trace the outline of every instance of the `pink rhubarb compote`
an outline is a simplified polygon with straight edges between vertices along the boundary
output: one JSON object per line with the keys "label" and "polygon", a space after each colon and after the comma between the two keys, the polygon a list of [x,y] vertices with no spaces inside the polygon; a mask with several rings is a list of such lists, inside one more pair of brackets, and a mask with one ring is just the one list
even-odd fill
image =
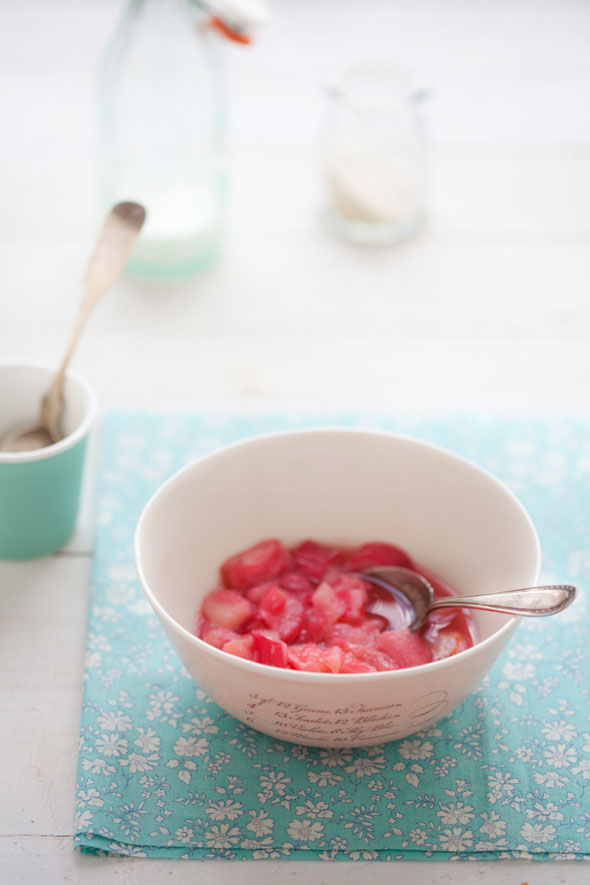
{"label": "pink rhubarb compote", "polygon": [[265,539],[254,546],[227,559],[220,567],[220,585],[205,597],[198,616],[195,633],[206,642],[230,654],[270,666],[322,673],[366,673],[407,668],[446,658],[470,647],[478,640],[471,615],[462,609],[446,609],[431,614],[418,632],[412,633],[407,628],[391,629],[388,620],[368,611],[376,590],[358,573],[373,566],[394,565],[412,569],[426,577],[432,584],[437,598],[455,595],[455,591],[437,576],[415,563],[403,549],[387,543],[369,542],[355,548],[345,548],[306,540],[290,550],[277,539]]}

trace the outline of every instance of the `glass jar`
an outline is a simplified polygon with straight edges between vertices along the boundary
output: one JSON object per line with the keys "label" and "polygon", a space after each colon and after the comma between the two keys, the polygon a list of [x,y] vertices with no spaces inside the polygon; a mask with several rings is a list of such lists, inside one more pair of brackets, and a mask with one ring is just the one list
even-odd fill
{"label": "glass jar", "polygon": [[208,16],[191,0],[129,0],[124,16],[105,54],[99,79],[101,188],[105,209],[123,199],[135,200],[147,207],[147,221],[126,269],[134,274],[159,276],[182,275],[200,270],[214,260],[220,249],[224,224],[226,167],[224,70],[221,38],[211,26]]}
{"label": "glass jar", "polygon": [[420,227],[426,216],[426,144],[422,108],[427,91],[414,85],[408,73],[401,68],[373,64],[355,67],[345,72],[340,80],[327,87],[327,105],[322,136],[322,170],[324,197],[323,217],[328,230],[349,240],[366,243],[393,243],[409,237]]}

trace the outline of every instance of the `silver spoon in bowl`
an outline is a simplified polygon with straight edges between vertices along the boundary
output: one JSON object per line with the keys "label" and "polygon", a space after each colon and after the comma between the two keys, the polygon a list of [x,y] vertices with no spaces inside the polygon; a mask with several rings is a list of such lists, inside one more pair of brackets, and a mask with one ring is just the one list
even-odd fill
{"label": "silver spoon in bowl", "polygon": [[474,596],[459,596],[445,597],[435,600],[433,587],[428,580],[421,575],[407,568],[395,566],[377,566],[360,573],[360,577],[374,585],[366,611],[385,619],[393,629],[408,627],[413,632],[419,631],[429,614],[437,609],[450,608],[468,608],[489,610],[519,616],[539,617],[557,614],[573,602],[578,589],[571,585],[549,585],[510,590]]}
{"label": "silver spoon in bowl", "polygon": [[64,406],[63,389],[66,369],[84,324],[92,308],[101,295],[113,284],[120,274],[133,248],[146,216],[146,212],[142,205],[127,201],[115,205],[107,216],[88,264],[84,279],[84,295],[72,334],[65,355],[52,383],[42,399],[39,417],[36,422],[10,430],[0,440],[0,451],[12,452],[29,451],[49,446],[63,438],[60,422]]}

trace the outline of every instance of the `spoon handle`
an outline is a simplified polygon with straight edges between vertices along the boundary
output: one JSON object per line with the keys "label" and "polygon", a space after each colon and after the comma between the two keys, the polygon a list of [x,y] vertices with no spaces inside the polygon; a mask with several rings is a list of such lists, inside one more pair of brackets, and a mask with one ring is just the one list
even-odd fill
{"label": "spoon handle", "polygon": [[446,597],[435,601],[428,607],[428,613],[440,608],[453,608],[462,607],[494,611],[521,616],[539,617],[555,614],[566,608],[574,599],[578,589],[571,585],[546,585],[542,586],[504,591],[495,593],[472,596]]}
{"label": "spoon handle", "polygon": [[107,216],[87,265],[84,280],[84,295],[68,345],[67,349],[58,373],[62,378],[77,341],[80,332],[91,310],[96,302],[114,283],[121,274],[134,246],[146,216],[146,210],[139,204],[128,201],[115,205]]}
{"label": "spoon handle", "polygon": [[102,295],[116,280],[121,273],[132,251],[146,216],[145,209],[139,204],[131,202],[125,202],[115,205],[106,218],[88,263],[84,279],[84,296],[63,358],[57,373],[49,389],[42,400],[40,423],[47,429],[52,439],[56,441],[60,439],[59,423],[63,405],[63,396],[62,391],[66,369],[72,355],[85,322],[94,305]]}

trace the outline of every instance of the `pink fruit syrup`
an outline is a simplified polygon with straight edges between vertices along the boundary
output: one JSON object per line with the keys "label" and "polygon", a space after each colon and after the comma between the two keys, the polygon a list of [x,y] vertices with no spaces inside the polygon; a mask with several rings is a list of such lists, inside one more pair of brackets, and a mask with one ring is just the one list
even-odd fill
{"label": "pink fruit syrup", "polygon": [[358,574],[371,566],[396,565],[412,569],[426,577],[432,584],[437,598],[455,595],[455,591],[438,577],[415,563],[402,548],[380,542],[370,542],[353,549],[327,545],[308,539],[289,550],[277,539],[267,539],[227,559],[220,568],[220,585],[205,597],[198,616],[195,633],[206,642],[230,654],[270,666],[322,673],[367,673],[416,666],[449,657],[474,645],[478,641],[473,618],[463,609],[445,609],[431,614],[418,632],[412,634],[407,628],[391,629],[388,619],[367,611],[379,590]]}

